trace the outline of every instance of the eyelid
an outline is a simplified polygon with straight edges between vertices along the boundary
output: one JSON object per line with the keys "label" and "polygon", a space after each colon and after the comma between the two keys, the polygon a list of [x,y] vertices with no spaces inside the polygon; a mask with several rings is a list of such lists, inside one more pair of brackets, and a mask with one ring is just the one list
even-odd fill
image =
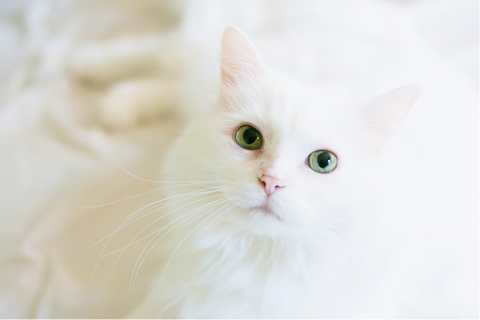
{"label": "eyelid", "polygon": [[262,134],[261,130],[255,125],[251,123],[247,122],[241,122],[239,125],[235,126],[233,131],[236,133],[242,126],[248,125],[253,127],[257,130]]}

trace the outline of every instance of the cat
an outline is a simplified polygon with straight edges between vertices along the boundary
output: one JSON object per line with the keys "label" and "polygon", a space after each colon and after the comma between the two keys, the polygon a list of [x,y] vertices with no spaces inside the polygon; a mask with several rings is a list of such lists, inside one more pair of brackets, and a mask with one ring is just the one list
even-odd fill
{"label": "cat", "polygon": [[150,243],[165,258],[157,267],[159,277],[152,281],[149,294],[130,317],[201,318],[293,318],[474,316],[478,311],[475,277],[475,262],[458,258],[454,253],[459,247],[445,241],[456,249],[437,253],[445,248],[441,239],[455,239],[440,227],[435,230],[426,230],[431,212],[438,213],[437,225],[446,224],[443,213],[428,210],[443,207],[445,203],[426,209],[423,205],[443,193],[418,194],[427,185],[421,181],[435,182],[438,164],[422,162],[424,151],[409,147],[408,133],[399,133],[402,124],[423,91],[416,84],[407,84],[367,99],[359,99],[345,88],[333,85],[307,85],[271,70],[263,60],[250,40],[236,27],[227,27],[222,38],[221,77],[217,101],[208,112],[191,123],[169,153],[163,167],[163,180],[172,186],[166,190],[166,197],[178,199],[162,211],[159,220],[166,221]]}

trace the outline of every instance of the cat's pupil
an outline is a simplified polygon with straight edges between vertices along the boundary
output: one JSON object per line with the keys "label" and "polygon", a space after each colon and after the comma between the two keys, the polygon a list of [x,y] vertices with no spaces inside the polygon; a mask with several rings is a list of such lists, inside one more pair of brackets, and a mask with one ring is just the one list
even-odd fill
{"label": "cat's pupil", "polygon": [[331,157],[329,153],[327,152],[322,152],[318,155],[317,160],[317,162],[320,168],[324,168],[328,166],[329,165],[331,161]]}
{"label": "cat's pupil", "polygon": [[253,128],[246,129],[243,135],[244,142],[247,144],[251,144],[255,142],[259,137],[257,130]]}

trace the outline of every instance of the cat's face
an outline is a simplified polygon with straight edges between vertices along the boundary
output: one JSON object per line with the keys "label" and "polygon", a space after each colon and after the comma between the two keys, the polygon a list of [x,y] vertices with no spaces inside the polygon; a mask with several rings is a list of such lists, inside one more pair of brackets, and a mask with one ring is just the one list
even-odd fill
{"label": "cat's face", "polygon": [[[405,100],[412,101],[412,88],[390,93],[370,103],[371,107],[363,107],[355,105],[345,97],[320,88],[304,86],[267,70],[246,38],[235,29],[227,29],[223,45],[222,68],[222,89],[218,103],[211,113],[190,127],[171,153],[166,169],[168,180],[187,181],[206,181],[212,190],[217,190],[218,200],[229,210],[221,220],[258,235],[294,237],[301,237],[315,229],[334,228],[339,220],[349,224],[358,212],[368,203],[377,161],[391,126],[395,126],[398,106],[388,113],[387,122],[372,114],[380,104],[400,105],[406,111]],[[190,187],[189,191],[201,190],[201,186]],[[239,63],[242,67],[235,67],[235,63]]]}

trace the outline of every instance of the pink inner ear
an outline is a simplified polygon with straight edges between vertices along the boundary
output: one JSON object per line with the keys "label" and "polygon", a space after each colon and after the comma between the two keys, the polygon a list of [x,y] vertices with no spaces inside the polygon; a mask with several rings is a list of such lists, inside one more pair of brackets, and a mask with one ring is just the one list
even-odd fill
{"label": "pink inner ear", "polygon": [[395,133],[419,95],[419,88],[415,85],[407,85],[388,92],[376,98],[365,106],[362,112],[362,120],[370,138],[371,147],[376,151],[382,151],[390,139]]}
{"label": "pink inner ear", "polygon": [[262,72],[264,68],[264,64],[252,43],[250,41],[241,31],[233,27],[228,27],[225,31],[223,36],[222,43],[221,70],[221,78],[223,84],[235,85],[238,82],[255,76]]}

